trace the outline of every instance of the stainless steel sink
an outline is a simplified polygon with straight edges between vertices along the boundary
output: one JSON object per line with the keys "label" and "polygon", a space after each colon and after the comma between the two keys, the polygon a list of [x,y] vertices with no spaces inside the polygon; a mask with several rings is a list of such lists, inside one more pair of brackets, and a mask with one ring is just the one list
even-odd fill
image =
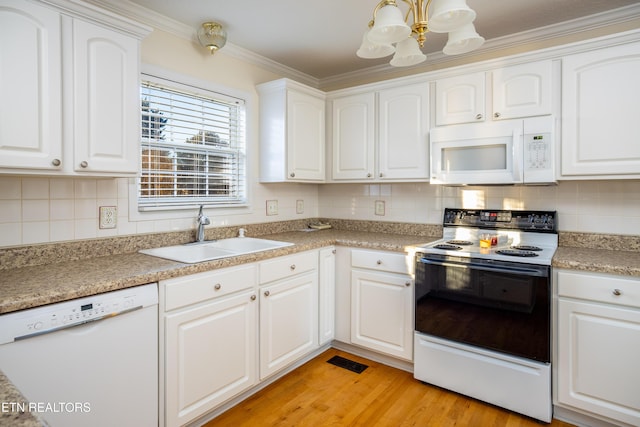
{"label": "stainless steel sink", "polygon": [[237,237],[225,239],[180,245],[141,250],[138,252],[150,255],[185,263],[196,263],[246,254],[274,249],[294,245],[291,243],[264,239],[245,237]]}

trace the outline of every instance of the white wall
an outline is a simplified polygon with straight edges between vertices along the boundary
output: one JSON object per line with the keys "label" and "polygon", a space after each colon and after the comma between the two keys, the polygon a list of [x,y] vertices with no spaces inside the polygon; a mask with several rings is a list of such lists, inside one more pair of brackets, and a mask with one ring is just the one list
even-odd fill
{"label": "white wall", "polygon": [[[469,208],[558,210],[559,226],[560,231],[572,231],[617,234],[640,235],[640,181],[574,181],[562,182],[556,186],[497,186],[475,187],[446,187],[421,183],[411,184],[343,184],[319,186],[319,213],[321,217],[348,219],[390,221],[416,223],[441,224],[444,207]],[[385,216],[375,215],[375,203],[378,199],[385,202]]]}

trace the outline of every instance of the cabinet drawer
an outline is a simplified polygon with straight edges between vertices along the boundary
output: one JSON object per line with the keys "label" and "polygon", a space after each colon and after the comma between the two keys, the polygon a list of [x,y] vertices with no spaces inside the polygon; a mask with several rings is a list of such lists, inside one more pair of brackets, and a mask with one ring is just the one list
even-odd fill
{"label": "cabinet drawer", "polygon": [[562,297],[568,297],[640,308],[640,279],[609,275],[581,273],[566,271],[557,271],[558,287],[558,294]]}
{"label": "cabinet drawer", "polygon": [[206,300],[223,296],[245,289],[253,287],[256,283],[256,264],[249,265],[207,272],[161,281],[161,285],[165,285],[165,311],[169,311],[174,309],[201,302]]}
{"label": "cabinet drawer", "polygon": [[305,272],[317,269],[318,265],[318,254],[315,252],[307,252],[276,258],[272,260],[259,262],[259,283],[263,284],[284,278],[293,276]]}
{"label": "cabinet drawer", "polygon": [[396,253],[389,253],[378,251],[373,251],[354,249],[352,252],[351,262],[353,267],[405,274],[410,274],[412,261],[406,254]]}

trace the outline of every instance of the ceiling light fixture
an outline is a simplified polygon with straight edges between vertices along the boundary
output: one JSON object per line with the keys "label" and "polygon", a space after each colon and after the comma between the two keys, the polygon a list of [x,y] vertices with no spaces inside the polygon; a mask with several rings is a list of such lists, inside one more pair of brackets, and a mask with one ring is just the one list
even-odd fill
{"label": "ceiling light fixture", "polygon": [[[378,3],[373,12],[373,18],[369,24],[369,29],[364,34],[361,46],[356,53],[359,57],[368,59],[385,57],[395,53],[389,64],[399,67],[415,65],[426,60],[426,56],[420,51],[426,41],[426,32],[443,33],[448,33],[448,41],[442,52],[449,55],[466,53],[478,48],[484,43],[484,38],[478,35],[473,24],[476,14],[466,3],[466,0],[402,0],[410,6],[404,18],[396,0],[383,0]],[[408,25],[410,14],[413,19],[413,25]]]}
{"label": "ceiling light fixture", "polygon": [[226,32],[223,28],[222,25],[216,22],[204,22],[197,32],[197,37],[201,45],[209,49],[212,55],[226,44],[227,36]]}

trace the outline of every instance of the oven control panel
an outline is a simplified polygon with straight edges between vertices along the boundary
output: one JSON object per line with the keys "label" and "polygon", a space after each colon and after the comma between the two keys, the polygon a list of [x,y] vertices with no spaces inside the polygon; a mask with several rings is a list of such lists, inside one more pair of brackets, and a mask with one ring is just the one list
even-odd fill
{"label": "oven control panel", "polygon": [[496,229],[516,229],[537,232],[556,232],[556,211],[508,210],[477,210],[445,208],[443,226],[459,226]]}

